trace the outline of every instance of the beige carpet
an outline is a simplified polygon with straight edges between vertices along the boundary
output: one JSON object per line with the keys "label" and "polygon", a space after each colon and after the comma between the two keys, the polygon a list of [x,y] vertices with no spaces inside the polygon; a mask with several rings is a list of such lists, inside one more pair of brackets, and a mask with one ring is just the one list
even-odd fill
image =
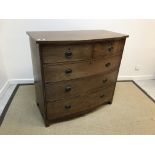
{"label": "beige carpet", "polygon": [[146,95],[131,82],[118,82],[115,93],[113,103],[112,105],[106,105],[100,108],[93,112],[81,117],[67,121],[59,123],[54,124],[47,128],[45,127],[38,109],[35,102],[35,94],[33,85],[20,86],[13,100],[7,113],[0,129],[0,134],[62,134],[122,134],[155,134],[155,106],[154,102],[149,99]]}

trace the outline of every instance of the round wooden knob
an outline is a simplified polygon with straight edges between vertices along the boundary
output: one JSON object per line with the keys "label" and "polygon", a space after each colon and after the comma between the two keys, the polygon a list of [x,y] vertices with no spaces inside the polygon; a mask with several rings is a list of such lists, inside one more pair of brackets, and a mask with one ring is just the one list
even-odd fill
{"label": "round wooden knob", "polygon": [[68,59],[72,57],[72,52],[70,51],[66,51],[65,53],[65,57]]}
{"label": "round wooden knob", "polygon": [[65,91],[67,92],[71,91],[71,86],[65,86]]}
{"label": "round wooden knob", "polygon": [[65,73],[68,74],[72,73],[72,69],[69,68],[65,70]]}
{"label": "round wooden knob", "polygon": [[65,105],[65,109],[70,109],[71,107],[71,105]]}
{"label": "round wooden knob", "polygon": [[113,49],[113,45],[112,47],[109,47],[108,50],[110,53]]}
{"label": "round wooden knob", "polygon": [[104,83],[105,83],[109,80],[107,78],[101,81],[103,82]]}
{"label": "round wooden knob", "polygon": [[105,67],[107,67],[111,66],[111,63],[109,62],[105,64]]}

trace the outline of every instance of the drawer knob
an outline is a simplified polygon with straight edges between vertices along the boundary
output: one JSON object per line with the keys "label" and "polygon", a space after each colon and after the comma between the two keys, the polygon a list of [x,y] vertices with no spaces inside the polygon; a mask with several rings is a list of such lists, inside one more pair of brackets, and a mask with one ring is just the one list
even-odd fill
{"label": "drawer knob", "polygon": [[110,53],[113,49],[113,45],[112,47],[109,47],[108,50]]}
{"label": "drawer knob", "polygon": [[110,64],[109,62],[104,65],[107,67],[111,66],[111,62]]}
{"label": "drawer knob", "polygon": [[72,52],[70,51],[66,51],[65,54],[65,58],[70,59],[72,56]]}
{"label": "drawer knob", "polygon": [[65,73],[68,74],[72,73],[72,69],[69,68],[65,70]]}
{"label": "drawer knob", "polygon": [[104,83],[105,83],[109,80],[107,78],[101,81],[103,82]]}
{"label": "drawer knob", "polygon": [[105,96],[105,95],[104,94],[99,97],[102,98]]}
{"label": "drawer knob", "polygon": [[66,93],[67,92],[71,91],[71,87],[70,86],[66,86],[65,89]]}
{"label": "drawer knob", "polygon": [[71,107],[71,105],[65,105],[65,109],[70,109]]}

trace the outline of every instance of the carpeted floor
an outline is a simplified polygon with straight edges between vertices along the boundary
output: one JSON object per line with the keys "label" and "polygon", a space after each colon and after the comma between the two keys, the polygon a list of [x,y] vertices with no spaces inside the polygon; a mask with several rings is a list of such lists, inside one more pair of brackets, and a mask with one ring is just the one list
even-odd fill
{"label": "carpeted floor", "polygon": [[67,121],[54,124],[47,128],[45,127],[41,116],[37,106],[35,102],[35,93],[34,86],[30,85],[20,86],[11,104],[2,124],[0,128],[0,134],[58,134],[62,135],[75,134],[119,134],[155,134],[155,106],[154,102],[147,97],[144,93],[131,82],[118,82],[116,88],[113,103],[112,105],[107,105],[103,106],[95,111],[84,116],[80,117]]}

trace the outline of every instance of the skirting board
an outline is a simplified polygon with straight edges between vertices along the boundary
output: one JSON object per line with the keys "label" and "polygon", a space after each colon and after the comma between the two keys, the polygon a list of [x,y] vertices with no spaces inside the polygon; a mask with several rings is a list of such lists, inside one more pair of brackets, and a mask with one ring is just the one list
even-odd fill
{"label": "skirting board", "polygon": [[155,79],[155,75],[140,75],[138,76],[118,76],[118,80],[134,80],[132,81],[139,80],[150,80]]}
{"label": "skirting board", "polygon": [[9,81],[6,81],[3,86],[0,90],[0,98],[3,96],[8,89],[10,84]]}
{"label": "skirting board", "polygon": [[4,97],[4,95],[7,91],[9,88],[11,84],[17,84],[15,85],[20,84],[25,84],[34,83],[34,79],[10,79],[9,81],[8,79],[0,90],[0,99],[3,95]]}
{"label": "skirting board", "polygon": [[34,79],[10,79],[9,82],[11,84],[23,84],[34,83]]}

